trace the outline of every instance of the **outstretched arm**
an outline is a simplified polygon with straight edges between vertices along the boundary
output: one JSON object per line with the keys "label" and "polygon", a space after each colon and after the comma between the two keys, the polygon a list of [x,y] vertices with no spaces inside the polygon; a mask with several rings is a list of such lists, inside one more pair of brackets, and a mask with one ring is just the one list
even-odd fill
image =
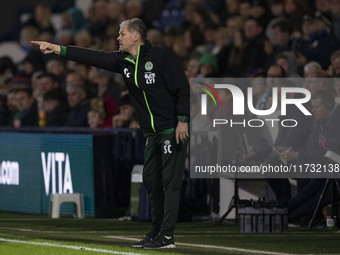
{"label": "outstretched arm", "polygon": [[53,53],[58,54],[60,54],[60,45],[58,45],[50,43],[43,41],[31,41],[32,44],[34,44],[38,45],[41,51],[45,54]]}
{"label": "outstretched arm", "polygon": [[41,51],[45,54],[54,53],[66,58],[66,59],[77,62],[82,64],[89,65],[115,72],[119,73],[120,71],[119,59],[117,56],[120,52],[107,52],[89,49],[80,47],[72,46],[62,46],[47,42],[41,41],[31,41],[32,44],[38,45]]}

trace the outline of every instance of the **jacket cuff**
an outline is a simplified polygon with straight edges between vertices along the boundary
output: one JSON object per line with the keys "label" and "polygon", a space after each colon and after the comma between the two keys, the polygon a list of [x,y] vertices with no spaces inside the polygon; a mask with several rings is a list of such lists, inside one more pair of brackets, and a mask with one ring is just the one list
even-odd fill
{"label": "jacket cuff", "polygon": [[188,123],[189,121],[189,117],[187,116],[179,115],[178,114],[177,119],[179,122],[183,122]]}
{"label": "jacket cuff", "polygon": [[60,51],[59,55],[63,57],[66,56],[66,46],[60,46]]}

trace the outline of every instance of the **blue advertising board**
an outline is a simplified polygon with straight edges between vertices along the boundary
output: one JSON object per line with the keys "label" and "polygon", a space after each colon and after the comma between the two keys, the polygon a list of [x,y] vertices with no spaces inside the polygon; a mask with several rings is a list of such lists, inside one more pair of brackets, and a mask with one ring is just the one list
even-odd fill
{"label": "blue advertising board", "polygon": [[[93,148],[93,139],[92,135],[75,134],[39,134],[17,133],[0,133],[0,210],[5,211],[40,214],[47,214],[49,209],[49,196],[53,193],[82,193],[84,196],[85,216],[95,216],[95,198],[94,175]],[[73,206],[65,204],[61,208],[61,215],[69,215],[73,213]]]}

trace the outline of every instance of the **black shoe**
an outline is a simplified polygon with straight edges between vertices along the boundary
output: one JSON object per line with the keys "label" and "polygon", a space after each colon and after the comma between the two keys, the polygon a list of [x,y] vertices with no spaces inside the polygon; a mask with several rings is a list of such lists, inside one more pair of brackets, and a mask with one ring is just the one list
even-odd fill
{"label": "black shoe", "polygon": [[169,237],[162,235],[164,234],[159,234],[157,237],[157,238],[150,242],[143,245],[143,248],[146,249],[153,249],[170,248],[176,248],[175,243],[174,245],[174,240],[173,236]]}
{"label": "black shoe", "polygon": [[132,244],[132,247],[137,248],[142,248],[144,244],[148,243],[152,241],[159,235],[152,232],[150,232],[140,241],[136,242]]}

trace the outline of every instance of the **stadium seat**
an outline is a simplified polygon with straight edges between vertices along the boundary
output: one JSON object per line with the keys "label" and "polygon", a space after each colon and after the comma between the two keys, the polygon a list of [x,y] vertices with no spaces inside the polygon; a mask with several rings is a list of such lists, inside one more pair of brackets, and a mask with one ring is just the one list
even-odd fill
{"label": "stadium seat", "polygon": [[83,217],[84,219],[84,199],[83,194],[78,193],[68,194],[70,193],[67,193],[63,194],[52,194],[50,195],[49,216],[52,218],[59,218],[60,216],[60,205],[65,202],[72,202],[74,205],[74,217],[82,219]]}

